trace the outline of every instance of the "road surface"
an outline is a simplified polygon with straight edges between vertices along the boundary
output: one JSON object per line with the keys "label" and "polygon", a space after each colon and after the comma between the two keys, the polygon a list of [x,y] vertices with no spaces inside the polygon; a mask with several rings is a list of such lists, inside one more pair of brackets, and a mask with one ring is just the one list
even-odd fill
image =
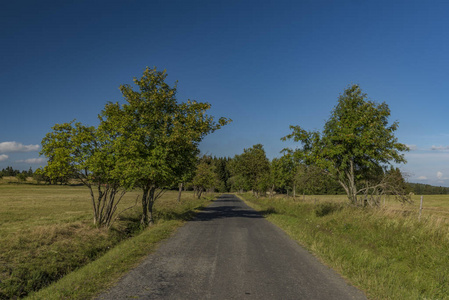
{"label": "road surface", "polygon": [[154,254],[149,255],[144,262],[121,279],[117,285],[100,295],[98,299],[218,299],[341,299],[366,299],[363,293],[348,284],[336,273],[323,265],[312,255],[292,240],[280,229],[266,220],[234,195],[223,195],[196,216],[197,217],[178,230],[175,235],[163,243]]}

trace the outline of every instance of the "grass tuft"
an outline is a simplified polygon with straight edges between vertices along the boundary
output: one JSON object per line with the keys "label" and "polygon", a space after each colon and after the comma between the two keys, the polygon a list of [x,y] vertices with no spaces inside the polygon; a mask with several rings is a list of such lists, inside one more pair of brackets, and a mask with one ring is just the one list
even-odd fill
{"label": "grass tuft", "polygon": [[315,215],[318,217],[323,217],[336,211],[338,211],[342,209],[343,208],[343,204],[332,202],[325,202],[318,204],[315,208]]}

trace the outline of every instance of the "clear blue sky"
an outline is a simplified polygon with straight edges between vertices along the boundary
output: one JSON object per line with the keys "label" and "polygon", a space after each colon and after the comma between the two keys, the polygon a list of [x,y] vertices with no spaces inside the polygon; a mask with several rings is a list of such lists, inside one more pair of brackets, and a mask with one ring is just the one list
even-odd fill
{"label": "clear blue sky", "polygon": [[122,101],[118,85],[132,82],[132,77],[140,77],[146,66],[167,70],[170,84],[178,79],[178,101],[192,99],[212,103],[211,115],[233,118],[233,123],[206,138],[200,147],[204,153],[220,156],[233,156],[258,143],[263,144],[270,159],[277,156],[282,148],[296,146],[279,140],[289,133],[289,125],[300,125],[306,129],[321,130],[339,95],[350,83],[358,83],[373,101],[388,103],[391,110],[391,121],[399,121],[399,129],[396,134],[400,142],[410,145],[413,150],[406,154],[408,163],[400,168],[409,174],[409,181],[449,186],[449,1],[281,1],[194,1],[25,1],[2,1],[0,9],[0,85],[1,89],[0,148],[0,169],[9,165],[19,169],[37,168],[44,163],[37,153],[41,140],[54,124],[77,120],[88,125],[97,125],[97,115],[108,101]]}

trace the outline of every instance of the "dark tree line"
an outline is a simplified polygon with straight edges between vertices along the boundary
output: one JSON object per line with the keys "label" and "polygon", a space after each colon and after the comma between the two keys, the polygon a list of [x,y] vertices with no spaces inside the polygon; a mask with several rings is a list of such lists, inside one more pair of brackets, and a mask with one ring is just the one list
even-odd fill
{"label": "dark tree line", "polygon": [[[198,159],[197,168],[195,175],[197,179],[186,184],[187,189],[196,190],[195,182],[202,191],[211,190],[218,192],[234,192],[253,191],[260,194],[282,194],[294,196],[303,195],[341,195],[346,193],[340,184],[334,179],[328,176],[316,167],[298,163],[295,167],[290,156],[286,155],[270,160],[264,155],[263,146],[259,144],[250,148],[233,158],[227,157],[204,156]],[[384,170],[379,170],[378,176],[384,178],[384,182],[396,187],[396,191],[390,191],[389,194],[398,193],[404,195],[411,193],[428,195],[435,194],[449,194],[449,187],[433,186],[428,184],[412,183],[407,182],[398,168],[391,168]],[[203,187],[199,180],[203,176]],[[198,174],[198,169],[201,169],[201,175]]]}
{"label": "dark tree line", "polygon": [[186,182],[185,187],[188,190],[194,190],[199,196],[206,191],[211,191],[223,193],[228,192],[241,192],[252,191],[258,195],[283,194],[292,195],[344,194],[344,191],[336,181],[328,178],[324,175],[302,164],[298,164],[295,168],[288,164],[288,160],[287,156],[276,158],[270,161],[266,156],[263,145],[259,144],[245,150],[242,154],[235,155],[233,158],[227,157],[203,156],[198,159],[196,171],[190,182]]}
{"label": "dark tree line", "polygon": [[18,169],[14,169],[10,166],[3,168],[0,172],[0,177],[7,176],[15,177],[20,174],[23,174],[28,177],[32,177],[34,173],[31,167],[30,167],[28,171],[22,170],[24,171],[16,170]]}
{"label": "dark tree line", "polygon": [[417,195],[428,195],[445,194],[449,194],[449,187],[435,186],[434,186],[427,184],[413,183],[409,183],[410,191]]}

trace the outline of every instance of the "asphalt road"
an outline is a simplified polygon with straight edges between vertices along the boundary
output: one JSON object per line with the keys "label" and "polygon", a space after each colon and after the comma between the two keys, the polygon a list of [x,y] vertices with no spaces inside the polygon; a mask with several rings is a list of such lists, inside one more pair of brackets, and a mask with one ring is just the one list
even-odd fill
{"label": "asphalt road", "polygon": [[98,299],[262,299],[366,299],[363,293],[348,284],[336,273],[323,265],[312,255],[292,240],[280,229],[266,220],[259,214],[233,195],[222,195],[194,219],[178,230],[176,234],[161,245],[156,253],[152,254],[140,265],[125,276],[117,285],[101,295]]}

